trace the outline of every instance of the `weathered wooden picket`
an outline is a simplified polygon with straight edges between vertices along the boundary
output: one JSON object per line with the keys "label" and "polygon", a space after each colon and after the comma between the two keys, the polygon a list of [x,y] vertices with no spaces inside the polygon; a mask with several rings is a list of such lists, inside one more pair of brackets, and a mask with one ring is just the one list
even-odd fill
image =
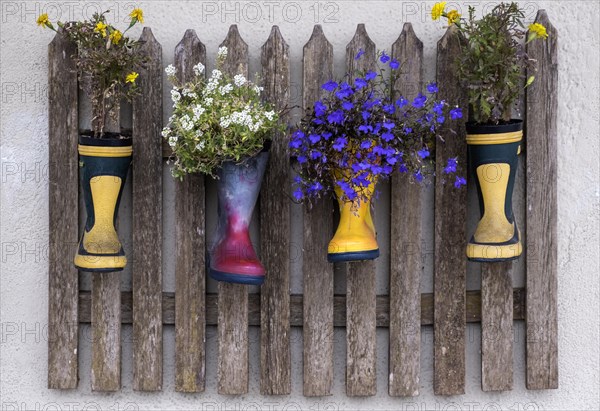
{"label": "weathered wooden picket", "polygon": [[[482,322],[482,389],[487,392],[513,389],[513,320],[527,320],[527,389],[557,388],[558,382],[557,355],[557,216],[556,185],[557,35],[543,10],[536,18],[548,28],[549,40],[528,44],[528,53],[539,62],[537,79],[526,95],[526,226],[526,288],[512,288],[511,263],[482,265],[482,291],[466,291],[466,190],[455,190],[437,180],[435,187],[434,294],[420,294],[421,258],[420,242],[408,241],[421,236],[421,209],[426,206],[421,188],[399,175],[391,181],[390,295],[376,295],[374,262],[347,264],[347,295],[334,295],[333,266],[326,261],[326,247],[334,228],[332,202],[323,201],[304,213],[303,295],[290,295],[290,202],[281,192],[289,187],[289,158],[284,134],[275,136],[260,202],[260,218],[278,223],[261,225],[261,255],[268,274],[259,294],[249,294],[245,286],[220,283],[217,294],[206,293],[205,252],[205,181],[200,174],[176,183],[176,266],[175,293],[162,292],[162,167],[170,148],[161,141],[162,113],[162,49],[149,28],[143,30],[144,50],[151,62],[140,74],[141,96],[133,103],[133,219],[132,292],[121,292],[119,274],[94,274],[92,292],[79,290],[78,273],[71,263],[78,238],[77,81],[71,58],[76,49],[58,34],[49,46],[49,142],[50,160],[50,229],[48,386],[59,390],[78,387],[78,328],[80,323],[92,323],[93,332],[91,381],[93,391],[113,391],[121,389],[121,323],[133,323],[133,389],[144,391],[161,391],[163,379],[162,325],[175,325],[175,390],[182,392],[202,392],[205,388],[205,326],[218,325],[218,393],[241,394],[248,392],[249,326],[260,326],[260,392],[268,396],[291,393],[290,327],[303,327],[303,391],[305,396],[331,395],[333,382],[333,327],[347,327],[346,391],[348,396],[376,395],[376,327],[389,327],[389,396],[417,396],[420,388],[421,325],[434,327],[434,392],[440,396],[465,393],[465,323]],[[274,26],[260,53],[265,98],[280,108],[288,105],[290,85],[289,48],[278,28]],[[333,48],[318,25],[303,50],[303,107],[310,107],[321,93],[320,85],[333,76]],[[395,93],[412,98],[422,86],[423,46],[408,22],[391,48],[392,55],[407,64],[394,85]],[[437,78],[441,97],[465,105],[465,92],[459,85],[452,64],[462,39],[450,28],[437,43]],[[187,30],[175,50],[175,65],[182,80],[190,77],[194,63],[206,61],[206,49],[193,30]],[[346,69],[375,66],[376,47],[362,24],[346,49]],[[227,72],[248,74],[248,47],[234,25],[222,44],[228,47]],[[458,152],[464,165],[466,146],[462,127],[457,138],[450,138],[436,149],[437,165],[444,164],[450,152]],[[353,58],[360,48],[366,53],[358,63]]]}

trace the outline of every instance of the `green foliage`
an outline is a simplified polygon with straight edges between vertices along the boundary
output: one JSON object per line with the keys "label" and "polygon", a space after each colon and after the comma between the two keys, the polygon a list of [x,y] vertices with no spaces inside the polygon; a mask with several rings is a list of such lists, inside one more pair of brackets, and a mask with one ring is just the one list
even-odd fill
{"label": "green foliage", "polygon": [[[105,12],[100,14],[95,13],[90,20],[57,24],[65,35],[77,45],[79,51],[73,57],[76,63],[79,83],[81,88],[90,99],[92,108],[92,126],[95,137],[103,137],[109,116],[116,119],[118,106],[122,98],[129,101],[137,94],[136,79],[138,75],[136,71],[144,64],[145,59],[138,51],[141,42],[131,40],[122,32],[106,21]],[[131,15],[131,21],[125,32],[139,22],[143,22],[143,15],[141,9],[134,9]],[[38,18],[38,24],[56,31],[54,27],[48,20],[47,15],[43,15]]]}
{"label": "green foliage", "polygon": [[195,76],[190,82],[182,83],[177,80],[175,67],[169,66],[165,70],[174,87],[171,91],[173,103],[173,115],[169,118],[169,123],[163,130],[163,137],[168,140],[174,154],[173,176],[182,180],[185,174],[198,172],[215,176],[216,169],[225,161],[233,161],[240,162],[259,153],[268,139],[277,131],[282,131],[284,126],[279,124],[279,116],[268,103],[262,102],[260,94],[262,88],[251,82],[241,75],[236,75],[233,79],[221,71],[222,66],[228,50],[223,46],[219,51],[217,66],[207,81],[204,75],[205,67],[200,63],[194,67]]}
{"label": "green foliage", "polygon": [[527,34],[523,24],[524,13],[516,3],[501,3],[481,19],[476,21],[474,8],[469,6],[469,17],[453,22],[467,38],[462,54],[457,57],[458,72],[462,82],[468,89],[470,120],[482,124],[497,124],[511,120],[511,111],[515,101],[520,97],[524,88],[525,70],[535,68],[535,61],[528,57],[520,40]]}

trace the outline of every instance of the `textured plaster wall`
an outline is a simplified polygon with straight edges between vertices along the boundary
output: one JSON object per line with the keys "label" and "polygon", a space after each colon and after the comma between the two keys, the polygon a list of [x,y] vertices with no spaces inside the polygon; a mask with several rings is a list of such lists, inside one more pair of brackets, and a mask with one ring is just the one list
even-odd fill
{"label": "textured plaster wall", "polygon": [[[108,7],[122,22],[136,2],[59,2],[1,1],[1,236],[0,405],[2,410],[130,409],[277,410],[311,409],[316,410],[357,409],[450,410],[501,409],[524,410],[551,409],[600,409],[599,352],[599,79],[600,21],[598,1],[521,1],[530,22],[539,8],[545,8],[559,33],[558,194],[559,353],[560,389],[549,391],[526,391],[525,386],[525,324],[515,322],[514,391],[503,393],[483,393],[480,387],[480,326],[467,326],[467,394],[448,398],[433,396],[433,329],[423,328],[421,396],[410,399],[391,398],[387,394],[387,330],[378,329],[378,396],[351,400],[344,393],[345,330],[335,329],[334,396],[314,399],[302,397],[302,330],[292,329],[292,396],[266,397],[259,396],[259,329],[251,328],[250,393],[240,397],[227,397],[216,394],[216,328],[207,328],[207,386],[204,394],[186,395],[174,392],[174,327],[164,329],[164,391],[157,393],[132,392],[132,359],[131,327],[125,326],[122,335],[122,391],[110,395],[90,392],[90,328],[82,327],[80,334],[80,383],[77,391],[55,391],[46,389],[47,357],[48,216],[47,77],[47,45],[53,33],[35,28],[35,17],[47,11],[52,19],[77,19]],[[436,43],[444,31],[428,17],[432,2],[412,1],[326,1],[190,2],[147,1],[138,3],[145,11],[146,21],[163,47],[164,66],[172,62],[174,48],[187,28],[194,28],[213,57],[230,24],[237,23],[251,51],[250,72],[259,72],[260,47],[267,38],[272,24],[278,24],[292,54],[292,104],[300,104],[301,51],[316,23],[321,23],[335,50],[336,73],[343,74],[345,47],[353,35],[357,23],[364,22],[377,47],[388,49],[398,36],[404,21],[411,21],[419,38],[425,43],[425,79],[434,79]],[[174,291],[173,184],[165,167],[163,277],[165,290]],[[383,254],[378,263],[377,293],[387,293],[388,236],[384,233],[389,220],[388,191],[384,186],[377,216]],[[127,251],[131,252],[131,202],[127,195],[121,207],[121,227]],[[424,250],[433,250],[432,211],[425,209]],[[431,254],[424,254],[423,292],[432,292]],[[292,261],[292,292],[302,292],[300,260]],[[523,172],[521,168],[515,206],[518,219],[523,222]],[[301,237],[300,208],[293,207],[293,243]],[[467,282],[469,289],[480,287],[478,266],[470,265]],[[209,185],[208,229],[214,226],[214,186]],[[524,286],[523,261],[516,265],[514,286]],[[491,2],[453,2],[465,13],[467,4],[488,8]],[[343,273],[336,273],[336,292],[345,292]],[[123,289],[130,289],[130,271],[123,272]],[[89,276],[81,275],[82,288],[90,287]],[[169,103],[164,108],[164,120],[169,116]],[[209,282],[209,290],[215,291],[215,283]],[[470,204],[476,199],[471,191]],[[470,232],[475,221],[469,220]]]}

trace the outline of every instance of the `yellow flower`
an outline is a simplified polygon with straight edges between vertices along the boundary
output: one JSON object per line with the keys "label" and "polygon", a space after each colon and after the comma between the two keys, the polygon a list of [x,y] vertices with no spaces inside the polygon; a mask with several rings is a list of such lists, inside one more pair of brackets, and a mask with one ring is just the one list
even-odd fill
{"label": "yellow flower", "polygon": [[531,40],[538,37],[541,38],[546,39],[548,36],[546,29],[542,24],[536,23],[534,23],[529,25],[529,29],[530,33],[529,36],[529,40]]}
{"label": "yellow flower", "polygon": [[443,15],[445,6],[447,2],[439,2],[434,5],[431,13],[432,17],[433,20],[437,20]]}
{"label": "yellow flower", "polygon": [[45,14],[41,14],[37,19],[37,25],[40,26],[46,26],[49,22],[49,18],[47,13],[43,13]]}
{"label": "yellow flower", "polygon": [[126,77],[126,83],[130,83],[134,84],[136,80],[139,75],[137,72],[130,72]]}
{"label": "yellow flower", "polygon": [[446,16],[448,20],[449,24],[453,24],[459,21],[461,16],[461,14],[459,14],[457,10],[452,10],[448,12],[447,12]]}
{"label": "yellow flower", "polygon": [[100,33],[101,33],[102,37],[106,37],[106,29],[108,26],[104,23],[100,21],[100,22],[97,23],[95,28],[94,31]]}
{"label": "yellow flower", "polygon": [[122,33],[118,30],[115,29],[110,35],[110,38],[113,43],[114,44],[118,44],[122,37]]}
{"label": "yellow flower", "polygon": [[142,9],[138,8],[134,8],[130,14],[129,15],[132,19],[133,20],[139,21],[140,23],[144,23],[143,14],[143,13]]}

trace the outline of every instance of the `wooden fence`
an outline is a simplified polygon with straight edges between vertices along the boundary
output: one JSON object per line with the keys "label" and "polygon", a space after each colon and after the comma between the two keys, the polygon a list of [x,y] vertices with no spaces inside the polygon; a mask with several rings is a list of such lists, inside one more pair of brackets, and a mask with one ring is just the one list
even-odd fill
{"label": "wooden fence", "polygon": [[[202,392],[205,388],[205,325],[218,325],[218,393],[241,394],[248,392],[248,326],[260,326],[260,392],[268,396],[291,393],[290,327],[303,327],[303,395],[322,396],[333,392],[333,327],[347,327],[346,391],[348,396],[376,395],[376,327],[389,327],[389,396],[415,396],[419,395],[421,326],[434,325],[434,393],[451,396],[465,392],[465,323],[482,322],[482,389],[487,392],[513,389],[513,320],[527,320],[527,389],[545,389],[558,387],[557,342],[557,217],[556,184],[557,33],[542,10],[535,20],[547,26],[550,39],[529,44],[527,53],[538,61],[537,81],[526,91],[526,130],[526,225],[526,288],[512,289],[511,263],[482,265],[482,291],[466,291],[466,192],[435,182],[435,221],[434,294],[420,294],[421,254],[418,244],[408,243],[405,237],[421,238],[421,209],[426,206],[421,188],[399,175],[391,182],[390,295],[376,295],[374,261],[347,264],[347,295],[333,295],[333,265],[326,261],[326,247],[334,228],[331,202],[323,201],[304,213],[303,295],[290,295],[290,202],[280,191],[289,187],[289,155],[285,135],[276,135],[260,201],[261,220],[279,222],[261,225],[261,255],[268,273],[260,294],[248,294],[246,286],[220,283],[217,294],[206,294],[205,249],[205,177],[197,175],[176,183],[176,293],[163,292],[161,278],[162,161],[169,151],[160,138],[162,115],[162,50],[149,28],[142,30],[143,50],[151,62],[140,74],[141,96],[133,103],[133,219],[132,292],[121,292],[119,273],[94,274],[92,291],[80,291],[72,260],[79,235],[77,138],[78,134],[77,80],[70,57],[76,49],[58,34],[49,46],[49,144],[50,160],[50,229],[48,387],[61,390],[78,387],[78,326],[90,322],[93,330],[91,382],[93,391],[113,391],[121,389],[121,323],[133,323],[133,389],[153,392],[162,389],[162,325],[175,325],[175,389],[181,392]],[[276,26],[260,51],[265,98],[282,108],[290,101],[290,49]],[[303,51],[303,105],[308,108],[321,95],[320,85],[333,76],[333,48],[317,24]],[[391,48],[392,56],[408,63],[394,86],[396,93],[412,98],[422,86],[423,46],[408,22]],[[465,91],[460,88],[452,64],[462,41],[456,31],[449,29],[437,43],[437,79],[441,98],[466,104]],[[175,64],[183,80],[190,77],[194,63],[206,61],[206,49],[193,30],[188,30],[175,49]],[[376,47],[361,24],[346,49],[346,69],[375,67]],[[234,25],[222,44],[229,48],[225,70],[248,75],[248,47]],[[463,127],[458,136],[437,147],[438,176],[450,153],[458,153],[463,165],[467,157]],[[366,53],[358,63],[353,58],[360,48]]]}

